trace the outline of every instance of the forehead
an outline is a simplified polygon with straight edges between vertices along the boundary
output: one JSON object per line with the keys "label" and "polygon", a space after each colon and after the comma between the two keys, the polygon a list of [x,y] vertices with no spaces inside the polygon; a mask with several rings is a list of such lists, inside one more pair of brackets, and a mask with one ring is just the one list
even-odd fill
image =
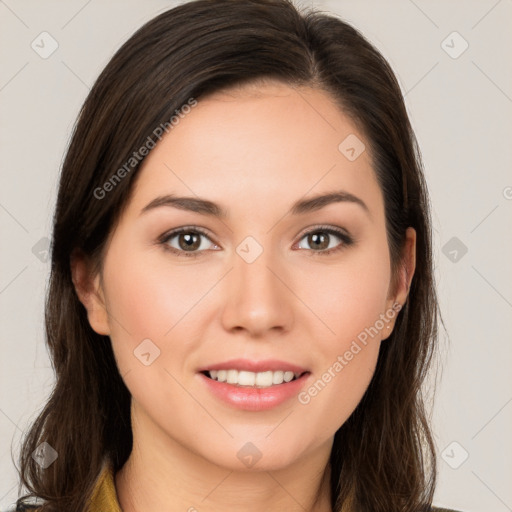
{"label": "forehead", "polygon": [[376,181],[367,148],[355,159],[349,159],[344,152],[347,140],[359,150],[369,146],[350,118],[343,113],[327,93],[317,89],[292,87],[281,83],[271,83],[243,86],[217,92],[199,100],[196,106],[181,115],[179,121],[162,139],[146,158],[140,170],[133,197],[138,207],[143,207],[142,203],[153,199],[156,193],[179,193],[183,195],[207,197],[223,205],[237,200],[253,207],[257,204],[270,208],[269,202],[294,201],[300,197],[328,190],[341,189],[366,198],[365,202],[375,203],[380,192]]}

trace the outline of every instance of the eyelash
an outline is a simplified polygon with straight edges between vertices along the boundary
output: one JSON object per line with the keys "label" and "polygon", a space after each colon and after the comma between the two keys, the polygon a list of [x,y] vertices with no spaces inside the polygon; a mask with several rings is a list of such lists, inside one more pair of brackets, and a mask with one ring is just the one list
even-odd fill
{"label": "eyelash", "polygon": [[[303,233],[299,241],[308,235],[319,232],[325,233],[336,236],[342,240],[341,244],[333,248],[326,250],[316,251],[312,250],[311,257],[322,256],[326,256],[340,251],[354,243],[354,239],[343,231],[339,229],[328,226],[319,226],[311,230]],[[176,249],[168,245],[169,240],[183,233],[195,233],[200,234],[212,241],[205,231],[195,226],[186,226],[163,234],[157,241],[167,250],[178,256],[191,257],[199,257],[203,251],[188,252],[186,251]]]}

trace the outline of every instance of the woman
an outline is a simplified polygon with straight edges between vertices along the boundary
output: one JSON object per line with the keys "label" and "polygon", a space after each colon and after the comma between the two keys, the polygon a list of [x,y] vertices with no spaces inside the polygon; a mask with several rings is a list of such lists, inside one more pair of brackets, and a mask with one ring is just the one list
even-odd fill
{"label": "woman", "polygon": [[116,53],[97,81],[83,106],[63,166],[54,221],[51,277],[46,309],[47,339],[56,374],[55,390],[25,439],[21,459],[21,480],[31,493],[17,503],[19,511],[34,497],[41,498],[38,511],[240,510],[378,512],[431,510],[436,480],[435,449],[420,389],[436,349],[438,308],[433,277],[429,203],[420,157],[396,78],[382,55],[353,28],[335,17],[313,12],[301,13],[287,0],[199,0],[171,9],[146,24]]}

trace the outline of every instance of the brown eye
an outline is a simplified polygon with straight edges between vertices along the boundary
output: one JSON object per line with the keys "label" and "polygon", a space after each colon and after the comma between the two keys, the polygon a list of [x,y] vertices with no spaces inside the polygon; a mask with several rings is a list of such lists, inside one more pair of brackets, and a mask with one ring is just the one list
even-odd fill
{"label": "brown eye", "polygon": [[[203,244],[203,238],[211,241],[205,232],[196,228],[181,228],[165,234],[161,237],[160,241],[166,248],[179,256],[193,257],[198,256],[207,249],[208,244]],[[175,238],[176,242],[173,241]]]}
{"label": "brown eye", "polygon": [[[300,240],[306,239],[306,243],[311,249],[313,253],[317,253],[323,255],[330,254],[353,244],[354,242],[352,238],[344,232],[338,229],[329,227],[319,227],[312,231],[307,232]],[[333,245],[332,244],[333,237],[342,241],[343,242]]]}
{"label": "brown eye", "polygon": [[186,250],[194,250],[198,248],[201,244],[200,235],[188,233],[182,233],[177,235],[178,243],[181,249]]}
{"label": "brown eye", "polygon": [[317,249],[328,249],[330,235],[322,232],[314,232],[316,233],[311,233],[307,235],[307,240],[309,244]]}

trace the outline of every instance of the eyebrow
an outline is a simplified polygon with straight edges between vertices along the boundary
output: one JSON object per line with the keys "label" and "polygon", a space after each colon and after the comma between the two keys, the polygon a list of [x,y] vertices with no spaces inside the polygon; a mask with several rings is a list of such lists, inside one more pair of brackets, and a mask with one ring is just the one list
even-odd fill
{"label": "eyebrow", "polygon": [[[151,210],[161,207],[171,207],[221,219],[228,219],[228,211],[215,202],[197,197],[181,197],[170,194],[167,194],[154,199],[143,208],[140,213],[141,215]],[[371,218],[371,215],[368,207],[364,201],[358,197],[345,191],[333,191],[297,201],[293,204],[288,213],[295,215],[300,215],[319,210],[333,203],[350,203],[360,205]]]}

